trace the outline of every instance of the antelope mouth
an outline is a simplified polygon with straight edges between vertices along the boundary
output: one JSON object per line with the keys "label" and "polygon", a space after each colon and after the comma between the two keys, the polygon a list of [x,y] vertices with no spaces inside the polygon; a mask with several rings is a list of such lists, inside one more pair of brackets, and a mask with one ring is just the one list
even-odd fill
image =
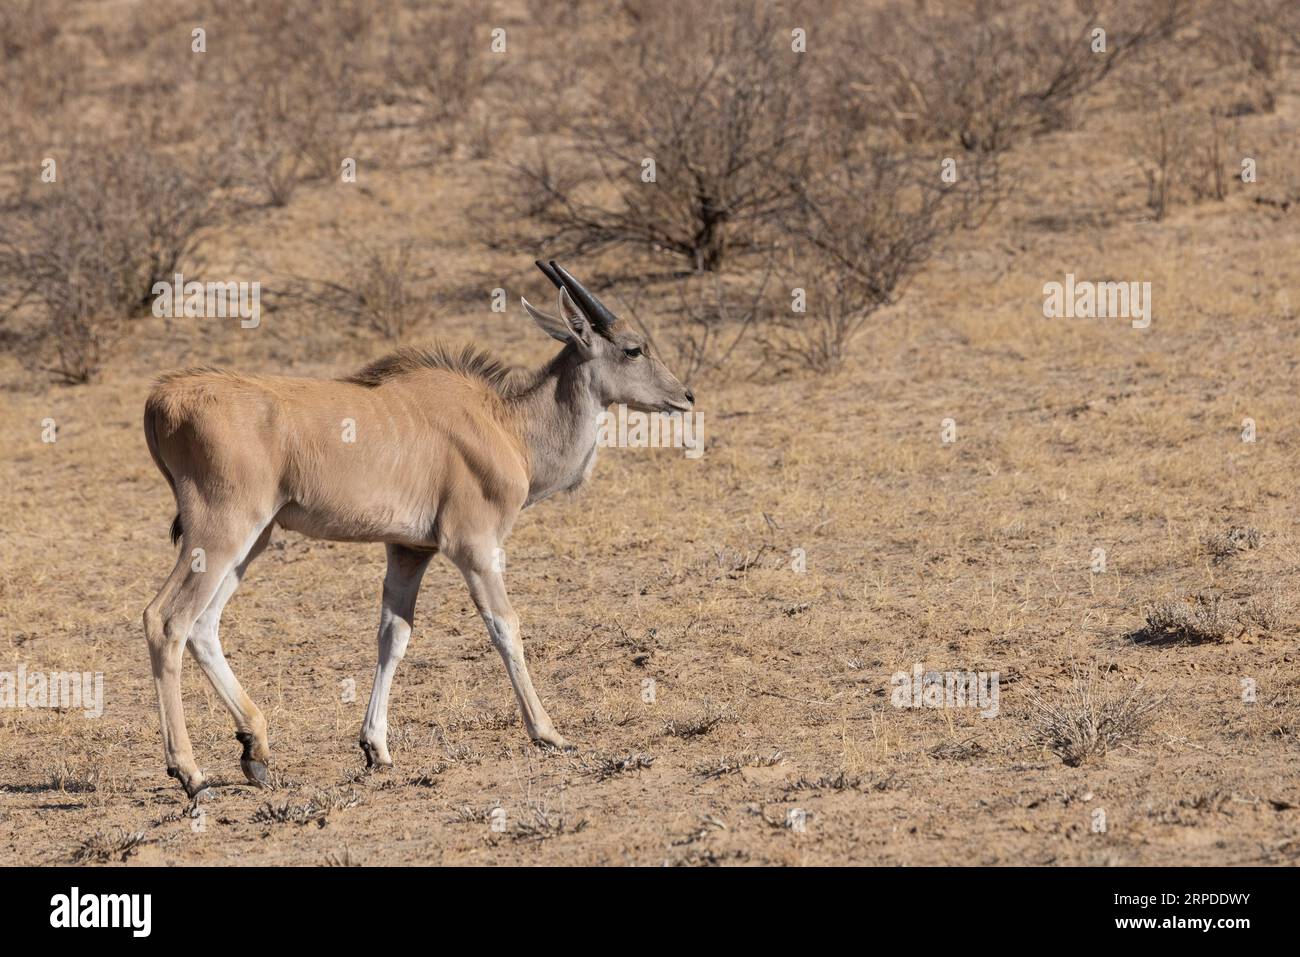
{"label": "antelope mouth", "polygon": [[668,412],[687,412],[691,410],[692,406],[686,403],[670,401],[659,411]]}

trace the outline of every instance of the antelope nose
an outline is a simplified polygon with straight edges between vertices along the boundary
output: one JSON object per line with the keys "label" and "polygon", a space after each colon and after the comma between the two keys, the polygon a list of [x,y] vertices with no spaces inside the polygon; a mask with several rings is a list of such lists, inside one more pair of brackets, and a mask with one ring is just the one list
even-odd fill
{"label": "antelope nose", "polygon": [[685,397],[692,406],[695,402],[695,397],[692,389],[685,389]]}

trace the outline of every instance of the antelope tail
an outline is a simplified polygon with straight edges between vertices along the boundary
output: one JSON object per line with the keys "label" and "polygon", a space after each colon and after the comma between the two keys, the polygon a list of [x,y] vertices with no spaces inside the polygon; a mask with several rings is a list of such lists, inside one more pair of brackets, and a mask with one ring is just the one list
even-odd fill
{"label": "antelope tail", "polygon": [[[155,421],[157,412],[152,402],[147,402],[144,415],[144,431],[147,445],[152,458],[159,470],[166,479],[175,497],[176,491],[175,482],[160,455],[157,442]],[[178,511],[171,524],[170,533],[171,540],[174,545],[178,542],[183,532],[180,516]]]}

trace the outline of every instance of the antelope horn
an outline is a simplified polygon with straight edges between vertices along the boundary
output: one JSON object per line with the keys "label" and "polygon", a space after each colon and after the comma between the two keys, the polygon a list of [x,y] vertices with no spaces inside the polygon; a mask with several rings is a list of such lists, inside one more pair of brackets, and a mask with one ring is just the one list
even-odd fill
{"label": "antelope horn", "polygon": [[534,263],[552,283],[559,289],[564,288],[564,283],[555,270],[553,264],[549,265],[539,260]]}
{"label": "antelope horn", "polygon": [[549,267],[559,276],[559,281],[544,268],[543,269],[556,285],[565,288],[598,332],[608,332],[618,323],[617,317],[579,282],[561,266],[551,260]]}

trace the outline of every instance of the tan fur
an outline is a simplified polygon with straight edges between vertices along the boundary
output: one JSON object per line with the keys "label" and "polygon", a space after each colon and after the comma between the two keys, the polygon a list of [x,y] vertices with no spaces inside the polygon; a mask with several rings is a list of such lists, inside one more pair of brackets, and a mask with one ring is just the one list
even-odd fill
{"label": "tan fur", "polygon": [[595,415],[612,401],[654,410],[687,408],[692,396],[649,352],[629,359],[636,338],[606,325],[595,335],[567,296],[560,297],[564,323],[539,313],[552,336],[568,338],[564,350],[539,371],[522,377],[479,350],[401,349],[343,380],[244,375],[208,367],[163,375],[145,402],[146,444],[176,497],[181,550],[171,576],[145,613],[145,627],[157,686],[167,767],[193,797],[204,787],[185,728],[179,689],[180,658],[187,643],[235,719],[246,776],[263,782],[269,755],[264,718],[230,671],[216,635],[221,611],[251,562],[266,545],[274,524],[322,539],[384,543],[389,551],[379,636],[380,660],[361,743],[370,764],[390,764],[386,741],[387,701],[392,675],[408,641],[419,582],[432,554],[443,552],[457,565],[507,667],[528,733],[541,743],[564,746],[529,679],[514,613],[505,592],[500,550],[521,508],[585,481],[595,460]]}

